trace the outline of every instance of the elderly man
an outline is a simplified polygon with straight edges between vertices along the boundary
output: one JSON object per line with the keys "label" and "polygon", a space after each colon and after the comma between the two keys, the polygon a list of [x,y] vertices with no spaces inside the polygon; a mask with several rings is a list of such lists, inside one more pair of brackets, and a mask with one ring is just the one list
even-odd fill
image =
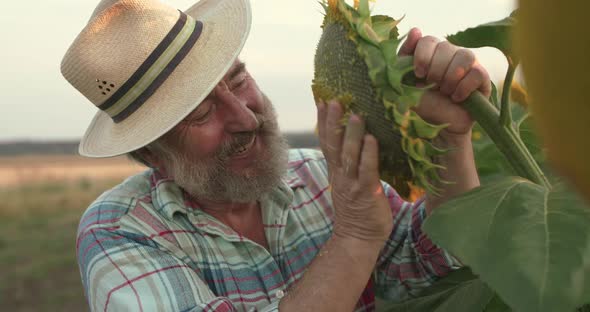
{"label": "elderly man", "polygon": [[418,111],[428,121],[452,124],[442,133],[440,143],[455,149],[439,161],[448,168],[440,174],[450,182],[439,197],[431,196],[412,204],[403,201],[391,187],[379,181],[376,138],[364,133],[362,118],[352,114],[345,128],[341,122],[343,112],[339,103],[317,103],[319,132],[323,153],[312,150],[289,150],[279,131],[273,107],[238,58],[250,26],[250,11],[247,0],[203,0],[184,13],[153,0],[103,0],[64,57],[61,70],[67,80],[100,109],[80,144],[80,153],[94,158],[127,154],[151,167],[101,195],[82,216],[77,239],[77,253],[83,284],[92,311],[372,311],[376,295],[398,301],[417,295],[421,289],[460,265],[452,256],[437,247],[421,232],[421,223],[430,210],[451,197],[478,186],[470,140],[472,119],[456,104],[478,89],[487,95],[491,89],[486,71],[475,61],[471,53],[412,30],[399,53],[415,56],[416,75],[440,86],[424,95]]}

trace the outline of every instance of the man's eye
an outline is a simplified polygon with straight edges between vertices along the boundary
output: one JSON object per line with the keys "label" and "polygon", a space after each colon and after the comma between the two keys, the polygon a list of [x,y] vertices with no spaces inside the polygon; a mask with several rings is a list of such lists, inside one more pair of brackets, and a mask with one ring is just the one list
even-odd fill
{"label": "man's eye", "polygon": [[192,123],[197,123],[197,124],[205,122],[208,118],[213,110],[213,105],[205,103],[203,103],[198,109],[193,116],[192,115],[188,121]]}
{"label": "man's eye", "polygon": [[210,111],[209,109],[207,112],[200,114],[193,120],[197,122],[198,122],[206,120],[206,119],[209,115]]}
{"label": "man's eye", "polygon": [[245,73],[241,73],[243,74],[240,74],[234,78],[231,84],[231,89],[234,90],[242,86],[243,86],[246,81],[246,77],[247,78]]}

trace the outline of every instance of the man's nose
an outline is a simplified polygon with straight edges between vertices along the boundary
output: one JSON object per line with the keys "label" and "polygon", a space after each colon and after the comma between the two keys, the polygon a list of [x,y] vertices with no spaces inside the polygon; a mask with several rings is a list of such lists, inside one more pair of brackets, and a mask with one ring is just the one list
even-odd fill
{"label": "man's nose", "polygon": [[225,82],[221,81],[215,88],[215,95],[220,105],[224,109],[225,127],[230,132],[254,131],[258,126],[258,121],[253,111],[249,106],[248,101],[237,96],[230,90]]}

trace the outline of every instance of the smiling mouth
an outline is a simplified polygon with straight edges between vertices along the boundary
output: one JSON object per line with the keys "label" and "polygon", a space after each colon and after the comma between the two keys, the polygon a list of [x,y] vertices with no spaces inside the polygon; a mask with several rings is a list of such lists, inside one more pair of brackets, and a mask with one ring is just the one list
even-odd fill
{"label": "smiling mouth", "polygon": [[233,154],[233,156],[240,156],[246,154],[254,144],[256,140],[256,135],[252,135],[252,137],[249,142],[248,142],[235,150],[235,151]]}

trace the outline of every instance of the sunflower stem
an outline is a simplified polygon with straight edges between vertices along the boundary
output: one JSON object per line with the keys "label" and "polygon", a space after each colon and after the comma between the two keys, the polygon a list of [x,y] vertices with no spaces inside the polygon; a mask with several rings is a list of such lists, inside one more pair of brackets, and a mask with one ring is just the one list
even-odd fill
{"label": "sunflower stem", "polygon": [[[502,121],[500,111],[483,95],[478,91],[474,91],[462,105],[470,114],[474,120],[480,124],[483,129],[495,144],[511,166],[517,175],[529,180],[534,183],[550,188],[551,186],[547,178],[522,140],[512,125],[511,115],[508,113],[504,113],[504,118],[508,118],[506,123]],[[505,111],[509,109],[508,103],[510,86],[516,66],[509,60],[509,65],[512,70],[507,76],[504,89],[501,109]],[[417,82],[425,82],[416,78],[413,71],[404,77],[404,83],[413,85]],[[409,56],[404,56],[397,59],[398,64],[410,67],[413,63],[413,57]],[[507,80],[511,81],[506,85]]]}
{"label": "sunflower stem", "polygon": [[500,117],[500,124],[512,128],[512,121],[513,123],[512,116],[510,106],[510,96],[511,88],[514,76],[516,70],[517,64],[514,63],[510,57],[507,57],[508,63],[508,70],[505,78],[503,87],[502,92]]}
{"label": "sunflower stem", "polygon": [[479,92],[473,92],[463,104],[463,106],[480,125],[495,144],[518,175],[529,180],[534,183],[541,185],[547,188],[551,187],[550,183],[519,136],[515,131],[511,124],[507,125],[501,122],[500,115],[496,107],[492,104]]}

